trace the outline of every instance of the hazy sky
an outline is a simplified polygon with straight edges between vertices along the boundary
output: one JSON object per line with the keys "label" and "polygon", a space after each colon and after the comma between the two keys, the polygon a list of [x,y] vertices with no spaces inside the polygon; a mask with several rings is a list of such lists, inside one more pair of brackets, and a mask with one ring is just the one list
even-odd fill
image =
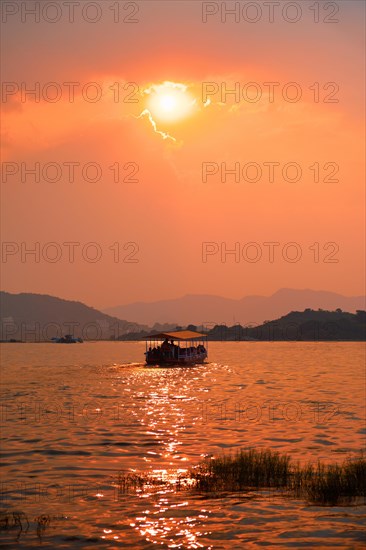
{"label": "hazy sky", "polygon": [[[351,295],[364,293],[364,44],[365,2],[202,2],[196,1],[80,2],[2,2],[2,207],[2,288],[7,291],[45,293],[86,302],[97,307],[201,293],[238,298],[248,294],[270,294],[282,287],[324,289]],[[231,16],[224,10],[237,9]]]}

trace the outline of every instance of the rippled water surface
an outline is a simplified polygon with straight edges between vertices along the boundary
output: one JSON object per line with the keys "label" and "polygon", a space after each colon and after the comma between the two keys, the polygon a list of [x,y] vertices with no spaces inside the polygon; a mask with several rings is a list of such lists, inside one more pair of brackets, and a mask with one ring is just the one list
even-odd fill
{"label": "rippled water surface", "polygon": [[[235,494],[201,495],[175,485],[176,480],[206,456],[247,448],[270,448],[284,452],[301,461],[341,461],[358,453],[365,441],[365,345],[356,343],[233,343],[210,343],[209,363],[191,368],[145,368],[142,362],[144,343],[89,343],[74,345],[40,344],[2,344],[2,366],[3,484],[2,491],[2,543],[5,548],[39,546],[43,548],[157,548],[208,548],[223,549],[274,546],[281,548],[362,548],[365,542],[364,523],[366,505],[342,507],[321,507],[266,491]],[[137,492],[118,483],[118,477],[134,472],[147,472],[166,481],[162,486],[145,487]]]}

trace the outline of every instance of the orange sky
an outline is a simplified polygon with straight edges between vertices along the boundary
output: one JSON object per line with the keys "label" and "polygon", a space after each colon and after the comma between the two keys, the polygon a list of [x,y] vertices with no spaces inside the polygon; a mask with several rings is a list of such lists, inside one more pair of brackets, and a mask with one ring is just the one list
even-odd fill
{"label": "orange sky", "polygon": [[[300,2],[303,12],[300,22],[288,23],[279,15],[269,24],[265,14],[257,23],[221,21],[219,13],[202,22],[202,2],[139,2],[138,23],[114,23],[109,1],[99,3],[102,15],[99,23],[87,23],[76,9],[74,23],[68,23],[66,11],[58,23],[36,22],[29,15],[22,24],[20,12],[6,16],[2,35],[2,78],[9,95],[3,96],[2,153],[2,237],[3,243],[2,288],[9,291],[46,293],[100,307],[143,300],[155,300],[195,293],[213,294],[236,298],[249,294],[270,294],[282,287],[324,289],[351,295],[364,293],[364,158],[363,154],[364,114],[364,2],[339,2],[338,23],[313,23],[310,2]],[[157,132],[147,115],[137,118],[149,106],[147,90],[166,81],[182,84],[195,102],[189,115],[177,120],[159,119],[159,112],[150,113]],[[54,81],[61,90],[61,99],[53,104],[16,93],[22,82],[29,88]],[[220,178],[223,162],[228,169],[254,162],[262,168],[262,178],[255,182],[228,176],[225,183]],[[31,175],[22,177],[21,163],[26,167],[56,163],[62,168],[59,181],[35,181]],[[222,83],[229,89],[239,82],[240,100],[213,94],[205,106],[202,100],[203,82]],[[91,161],[101,166],[102,178],[94,183],[84,179],[80,168]],[[280,171],[288,162],[301,166],[302,176],[298,182],[284,181]],[[88,82],[96,82],[103,95],[96,103],[88,102],[80,91]],[[296,104],[285,100],[281,93],[288,82],[296,82],[303,95]],[[288,242],[296,242],[303,255],[298,262],[285,261],[282,253]],[[120,162],[122,178],[138,167],[133,182],[114,182],[110,166]],[[246,83],[254,81],[263,94],[257,103],[243,98]],[[263,255],[256,264],[245,259],[246,243],[254,242]],[[122,89],[128,82],[136,82],[135,103],[122,102],[133,88]],[[218,173],[202,181],[203,164],[217,167]],[[274,182],[268,181],[268,163],[280,163]],[[40,248],[39,262],[24,253],[24,246]],[[208,241],[216,252],[202,261],[202,249]],[[74,103],[70,103],[66,82],[76,82]],[[271,103],[265,82],[278,82]],[[338,182],[322,181],[339,165]],[[238,248],[241,257],[220,255],[226,248]],[[79,163],[71,183],[66,163]],[[118,81],[121,97],[116,102],[110,85]],[[274,261],[270,262],[267,242],[276,242]],[[67,242],[75,242],[75,260],[71,263]],[[320,163],[320,182],[314,181],[314,163]],[[121,261],[136,250],[138,245],[137,262]],[[314,101],[314,82],[319,82],[320,102]],[[333,85],[324,90],[325,83],[334,82],[340,89],[332,97]],[[319,243],[319,261],[314,261],[314,243]],[[102,257],[93,264],[91,257],[97,249]],[[128,11],[125,2],[120,2],[123,17]],[[326,96],[340,100],[335,103],[324,102]],[[120,262],[114,260],[118,242]],[[59,262],[49,260],[61,251]],[[85,250],[85,243],[98,243]]]}

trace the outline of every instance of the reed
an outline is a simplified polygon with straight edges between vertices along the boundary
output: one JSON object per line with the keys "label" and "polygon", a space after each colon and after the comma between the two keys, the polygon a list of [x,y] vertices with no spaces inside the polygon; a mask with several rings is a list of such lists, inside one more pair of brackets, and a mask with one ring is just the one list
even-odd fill
{"label": "reed", "polygon": [[297,497],[304,498],[312,502],[331,505],[350,502],[360,497],[366,497],[366,460],[362,455],[358,458],[346,461],[342,464],[323,464],[319,462],[315,465],[309,464],[302,466],[297,463],[293,463],[288,455],[269,450],[238,451],[235,455],[225,455],[212,459],[207,459],[191,472],[191,476],[194,480],[196,489],[203,492],[234,491],[241,491],[247,489],[272,488],[284,489],[290,494]]}
{"label": "reed", "polygon": [[304,497],[313,502],[324,504],[334,504],[350,502],[360,497],[366,497],[366,459],[362,456],[356,459],[346,461],[342,464],[324,464],[317,462],[316,466],[309,464],[301,468],[297,466],[292,477],[292,489],[295,494]]}
{"label": "reed", "polygon": [[293,462],[287,454],[281,454],[277,451],[252,449],[247,451],[239,451],[232,455],[224,455],[214,458],[207,458],[189,471],[183,474],[176,475],[172,472],[159,475],[148,472],[120,472],[117,482],[118,495],[155,491],[166,489],[175,490],[192,490],[196,493],[212,493],[235,492],[269,488],[278,490],[289,496],[300,498],[323,505],[331,505],[351,503],[366,496],[366,460],[362,454],[359,458],[345,460],[343,464],[324,464],[319,461],[314,465],[310,463],[303,465]]}
{"label": "reed", "polygon": [[258,451],[254,450],[250,450],[245,452],[241,451],[233,455],[225,455],[212,459],[206,459],[197,469],[192,472],[192,477],[196,481],[196,485],[199,490],[226,490],[230,491],[241,490],[248,488],[271,487],[283,487],[287,486],[290,474],[290,458],[286,455],[280,455],[279,453],[268,450]]}

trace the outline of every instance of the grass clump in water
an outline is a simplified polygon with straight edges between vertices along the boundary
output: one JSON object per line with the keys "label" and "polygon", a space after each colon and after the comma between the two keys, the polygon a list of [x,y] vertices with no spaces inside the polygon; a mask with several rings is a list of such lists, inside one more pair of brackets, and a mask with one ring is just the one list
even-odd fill
{"label": "grass clump in water", "polygon": [[269,450],[255,451],[257,450],[251,450],[247,451],[239,451],[234,456],[226,455],[212,459],[207,459],[198,467],[197,471],[193,473],[193,477],[196,481],[198,488],[202,490],[241,490],[245,488],[276,487],[286,487],[288,483],[290,474],[290,458],[286,455],[281,455],[277,452]]}
{"label": "grass clump in water", "polygon": [[355,459],[346,461],[342,464],[323,464],[318,462],[316,466],[308,465],[303,468],[299,467],[295,470],[292,483],[295,494],[303,496],[312,501],[323,504],[337,504],[343,502],[350,502],[358,497],[366,497],[366,459],[362,457]]}
{"label": "grass clump in water", "polygon": [[358,458],[350,459],[341,464],[324,464],[319,461],[315,465],[310,463],[302,466],[298,462],[294,463],[288,455],[269,450],[238,451],[235,455],[224,455],[214,458],[207,458],[191,470],[179,474],[163,470],[151,472],[120,472],[117,483],[118,495],[163,490],[192,490],[203,493],[216,493],[246,491],[261,489],[277,489],[289,496],[305,499],[314,503],[326,505],[349,504],[366,496],[366,458],[362,455]]}
{"label": "grass clump in water", "polygon": [[293,463],[288,455],[269,450],[238,451],[234,456],[228,455],[206,460],[197,467],[192,473],[197,489],[204,492],[231,491],[239,491],[244,489],[271,488],[285,489],[291,494],[301,497],[316,503],[332,505],[354,500],[358,497],[366,497],[366,459],[362,456],[356,459],[349,460],[342,464],[323,464],[319,461],[316,466],[310,464],[303,466]]}

